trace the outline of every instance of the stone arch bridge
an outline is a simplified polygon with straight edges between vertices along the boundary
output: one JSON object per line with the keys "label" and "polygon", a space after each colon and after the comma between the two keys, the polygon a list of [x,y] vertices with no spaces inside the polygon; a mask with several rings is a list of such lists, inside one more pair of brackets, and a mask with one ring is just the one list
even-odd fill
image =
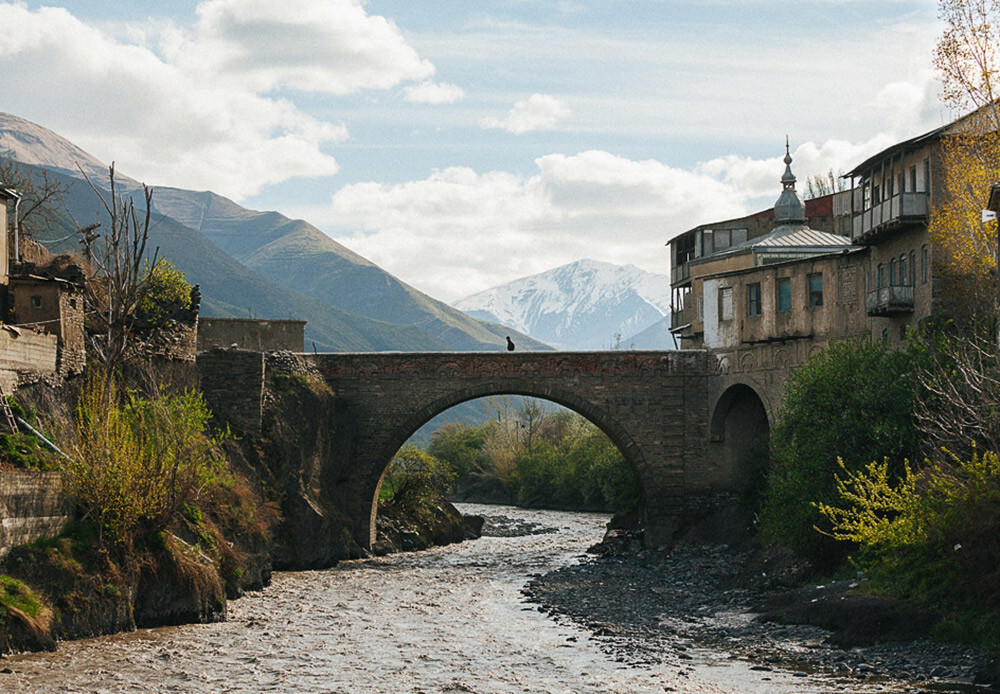
{"label": "stone arch bridge", "polygon": [[[350,474],[342,482],[341,504],[353,524],[352,536],[364,548],[374,542],[377,491],[388,463],[403,443],[430,418],[463,401],[499,394],[534,396],[558,403],[586,417],[607,434],[636,473],[642,489],[647,541],[655,545],[669,542],[691,514],[698,515],[736,494],[747,480],[741,461],[747,442],[767,429],[767,415],[752,388],[742,384],[720,384],[714,357],[702,350],[649,352],[365,353],[298,355],[314,365],[330,387],[336,402],[338,449],[349,457]],[[238,432],[253,433],[260,428],[265,362],[261,353],[215,350],[198,355],[203,392],[218,417],[228,420]]]}

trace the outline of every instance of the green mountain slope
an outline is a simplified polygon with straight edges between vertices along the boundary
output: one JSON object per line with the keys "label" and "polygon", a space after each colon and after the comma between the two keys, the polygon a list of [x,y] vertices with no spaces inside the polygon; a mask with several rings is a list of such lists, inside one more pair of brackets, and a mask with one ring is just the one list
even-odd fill
{"label": "green mountain slope", "polygon": [[[512,331],[502,326],[488,325],[418,291],[332,239],[315,227],[301,220],[291,220],[275,212],[252,212],[220,196],[210,193],[198,193],[170,188],[158,188],[153,202],[156,209],[195,228],[227,253],[271,281],[354,314],[395,324],[415,326],[456,350],[504,349],[504,336]],[[545,345],[524,335],[516,334],[516,341],[521,349],[548,349]]]}
{"label": "green mountain slope", "polygon": [[[156,214],[151,243],[187,275],[189,282],[201,284],[205,315],[224,315],[306,319],[307,347],[314,340],[319,350],[504,350],[503,336],[511,333],[520,349],[550,349],[544,344],[502,326],[483,323],[420,292],[336,242],[306,222],[289,219],[275,212],[254,212],[216,194],[165,187],[154,189],[153,207]],[[81,179],[81,169],[98,185],[107,186],[105,165],[53,131],[11,115],[0,113],[0,152],[13,159],[47,170],[70,188],[64,200],[69,214],[64,224],[49,230],[47,242],[63,249],[77,250],[73,230],[98,218],[96,194]],[[140,183],[119,173],[117,178],[121,192],[128,194],[140,190]]]}
{"label": "green mountain slope", "polygon": [[[306,319],[306,346],[314,342],[320,351],[427,350],[449,349],[445,343],[412,326],[395,325],[354,315],[313,298],[304,296],[272,282],[238,262],[194,230],[169,217],[155,214],[150,229],[149,251],[159,248],[159,255],[168,259],[185,273],[188,281],[201,286],[204,314]],[[57,252],[80,251],[73,233],[76,226],[96,222],[106,225],[110,222],[102,213],[95,193],[85,181],[49,170],[49,175],[68,187],[63,199],[68,216],[37,239]]]}

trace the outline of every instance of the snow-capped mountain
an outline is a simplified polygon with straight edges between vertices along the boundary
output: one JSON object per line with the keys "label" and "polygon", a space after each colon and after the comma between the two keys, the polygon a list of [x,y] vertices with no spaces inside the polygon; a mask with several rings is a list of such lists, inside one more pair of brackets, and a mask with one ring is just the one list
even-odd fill
{"label": "snow-capped mountain", "polygon": [[476,318],[500,323],[562,349],[595,350],[621,348],[667,349],[673,346],[669,338],[663,338],[663,344],[632,344],[632,337],[656,324],[669,315],[670,282],[668,276],[644,271],[632,265],[624,266],[584,259],[535,275],[519,279],[456,301],[453,306]]}

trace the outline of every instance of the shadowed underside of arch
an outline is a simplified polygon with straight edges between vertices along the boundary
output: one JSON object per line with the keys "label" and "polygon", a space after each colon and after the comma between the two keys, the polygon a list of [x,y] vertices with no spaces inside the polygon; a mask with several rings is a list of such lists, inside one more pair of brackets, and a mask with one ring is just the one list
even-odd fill
{"label": "shadowed underside of arch", "polygon": [[766,410],[758,393],[749,385],[738,383],[727,388],[719,398],[713,409],[710,424],[710,433],[712,444],[710,456],[717,467],[719,476],[732,480],[737,487],[744,488],[755,481],[751,477],[760,471],[753,469],[753,459],[767,443],[769,431],[769,423]]}

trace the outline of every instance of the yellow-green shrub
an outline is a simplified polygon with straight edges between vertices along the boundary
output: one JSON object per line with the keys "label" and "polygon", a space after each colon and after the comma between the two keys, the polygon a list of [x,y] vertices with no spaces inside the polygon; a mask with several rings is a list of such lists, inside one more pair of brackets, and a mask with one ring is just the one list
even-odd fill
{"label": "yellow-green shrub", "polygon": [[163,529],[175,519],[186,504],[194,503],[212,489],[229,482],[225,460],[214,447],[219,441],[206,433],[210,414],[200,395],[192,390],[179,393],[161,392],[149,399],[134,393],[121,394],[113,379],[104,379],[101,374],[91,372],[85,383],[73,415],[73,430],[65,435],[64,449],[71,459],[64,466],[64,487],[87,517],[95,521],[100,534],[99,541],[128,542],[140,524],[151,530]]}
{"label": "yellow-green shrub", "polygon": [[893,482],[887,463],[873,463],[860,471],[844,470],[837,483],[841,505],[817,504],[818,511],[832,523],[832,535],[838,539],[857,543],[861,550],[856,560],[869,574],[876,588],[898,597],[911,598],[953,614],[952,618],[968,625],[974,637],[1000,647],[1000,562],[1000,457],[992,451],[980,453],[973,448],[972,456],[962,459],[951,455],[949,462],[936,464],[915,472],[907,465],[901,478]]}

